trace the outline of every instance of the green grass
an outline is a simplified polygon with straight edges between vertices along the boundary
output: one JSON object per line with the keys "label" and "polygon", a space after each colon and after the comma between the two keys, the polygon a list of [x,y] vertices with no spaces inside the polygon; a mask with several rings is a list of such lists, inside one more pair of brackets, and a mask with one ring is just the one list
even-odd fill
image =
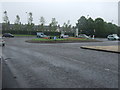
{"label": "green grass", "polygon": [[87,39],[66,39],[68,38],[62,39],[55,39],[57,40],[51,39],[47,39],[39,38],[35,38],[37,39],[32,39],[32,41],[62,41],[75,40],[89,40]]}
{"label": "green grass", "polygon": [[18,34],[14,34],[14,36],[37,36],[35,35],[30,35]]}
{"label": "green grass", "polygon": [[92,39],[88,39],[78,38],[65,38],[59,39],[53,40],[55,39],[50,39],[38,38],[34,38],[36,39],[26,40],[26,42],[33,43],[56,43],[63,42],[61,43],[66,42],[64,43],[69,42],[74,42],[72,43],[77,42],[102,42],[97,40]]}

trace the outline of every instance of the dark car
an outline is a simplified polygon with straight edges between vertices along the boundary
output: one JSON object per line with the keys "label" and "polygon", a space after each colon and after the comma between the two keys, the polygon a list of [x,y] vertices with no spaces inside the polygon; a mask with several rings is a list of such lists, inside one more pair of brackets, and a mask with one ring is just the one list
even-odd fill
{"label": "dark car", "polygon": [[15,36],[10,33],[4,33],[2,37],[13,37]]}

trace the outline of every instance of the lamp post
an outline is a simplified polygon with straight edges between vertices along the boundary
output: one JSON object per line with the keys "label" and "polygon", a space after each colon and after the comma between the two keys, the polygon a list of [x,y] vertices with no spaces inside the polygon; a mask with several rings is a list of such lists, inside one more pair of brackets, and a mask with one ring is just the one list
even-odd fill
{"label": "lamp post", "polygon": [[94,33],[95,34],[95,29],[92,31],[94,32],[92,39],[96,38],[95,37]]}
{"label": "lamp post", "polygon": [[24,12],[27,14],[27,18],[26,22],[27,20],[26,27],[27,27],[26,30],[28,30],[27,23],[28,25],[28,12]]}
{"label": "lamp post", "polygon": [[113,23],[113,20],[110,22]]}
{"label": "lamp post", "polygon": [[89,16],[90,15],[87,15],[87,20]]}
{"label": "lamp post", "polygon": [[82,34],[82,30],[80,30],[81,35]]}
{"label": "lamp post", "polygon": [[27,16],[27,25],[26,23],[27,27],[26,29],[28,34],[30,34],[29,29],[29,15],[28,14],[30,13],[26,12]]}
{"label": "lamp post", "polygon": [[75,37],[78,37],[78,28],[76,28]]}

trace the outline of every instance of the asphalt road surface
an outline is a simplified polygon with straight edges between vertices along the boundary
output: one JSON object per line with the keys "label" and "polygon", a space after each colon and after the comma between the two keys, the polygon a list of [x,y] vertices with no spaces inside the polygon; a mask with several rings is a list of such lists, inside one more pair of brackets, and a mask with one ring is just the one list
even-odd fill
{"label": "asphalt road surface", "polygon": [[[82,43],[65,43],[47,44],[41,43],[43,44],[37,43],[27,43],[23,41],[27,40],[32,38],[29,37],[23,38],[6,38],[6,45],[3,49],[2,51],[4,60],[10,70],[10,71],[15,78],[14,78],[21,89],[22,88],[118,88],[118,54],[114,53],[98,51],[83,49],[80,48],[80,46],[88,45],[92,46],[93,45],[117,45],[119,41],[110,41],[104,40],[104,42],[100,42]],[[8,77],[9,73],[3,77],[3,78]],[[11,88],[12,86],[8,87]]]}

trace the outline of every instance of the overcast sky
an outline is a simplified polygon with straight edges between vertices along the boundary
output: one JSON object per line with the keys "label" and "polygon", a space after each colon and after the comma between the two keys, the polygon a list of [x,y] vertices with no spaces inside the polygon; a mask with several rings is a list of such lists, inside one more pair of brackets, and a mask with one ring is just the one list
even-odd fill
{"label": "overcast sky", "polygon": [[[14,0],[2,0],[0,3],[0,13],[2,13],[1,16],[3,16],[3,12],[6,11],[7,11],[9,19],[11,23],[14,23],[16,16],[17,15],[21,16],[20,17],[20,21],[23,23],[27,23],[27,13],[25,12],[32,12],[33,14],[33,23],[38,24],[39,24],[39,20],[42,15],[44,17],[46,21],[46,25],[50,23],[52,18],[56,18],[56,19],[60,25],[63,25],[63,23],[68,21],[68,19],[73,26],[81,16],[85,16],[87,19],[87,15],[88,15],[94,19],[99,17],[103,18],[106,22],[112,22],[112,20],[114,24],[118,24],[118,0],[95,0],[97,1],[93,0],[90,3],[90,0],[86,1],[88,0],[82,1],[84,0],[38,0],[32,0],[26,1],[28,0],[22,0],[18,2],[17,2]],[[2,18],[1,17],[0,22],[2,22]]]}

